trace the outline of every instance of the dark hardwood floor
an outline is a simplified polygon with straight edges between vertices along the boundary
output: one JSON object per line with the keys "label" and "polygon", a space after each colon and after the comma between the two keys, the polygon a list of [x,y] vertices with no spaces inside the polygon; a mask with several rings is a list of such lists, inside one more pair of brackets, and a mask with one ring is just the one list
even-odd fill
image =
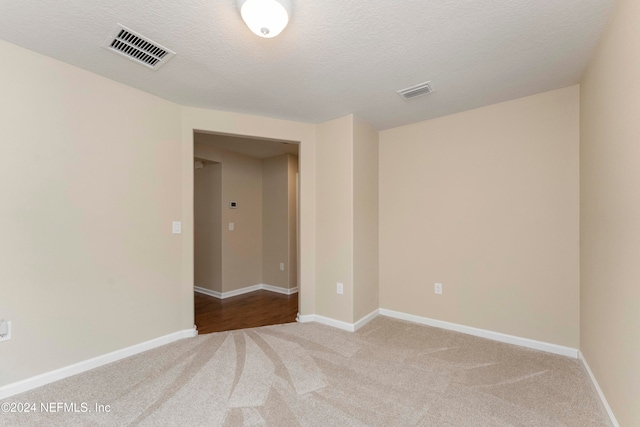
{"label": "dark hardwood floor", "polygon": [[261,290],[225,299],[220,299],[195,292],[195,323],[200,334],[286,323],[295,322],[298,310],[298,293],[289,296],[268,291]]}

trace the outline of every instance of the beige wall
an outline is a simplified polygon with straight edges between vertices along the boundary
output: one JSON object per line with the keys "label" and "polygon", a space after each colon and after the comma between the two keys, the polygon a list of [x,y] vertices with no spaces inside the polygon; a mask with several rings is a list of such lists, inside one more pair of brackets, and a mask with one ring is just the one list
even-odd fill
{"label": "beige wall", "polygon": [[[380,305],[384,308],[575,348],[579,346],[578,150],[579,136],[579,90],[575,86],[380,132]],[[434,282],[443,282],[443,295],[434,295]]]}
{"label": "beige wall", "polygon": [[365,122],[354,117],[353,156],[353,176],[354,252],[354,321],[358,320],[379,308],[378,234],[379,221],[378,212],[379,175],[378,177],[379,149],[378,132]]}
{"label": "beige wall", "polygon": [[[378,132],[364,121],[350,115],[317,125],[317,220],[318,228],[316,252],[317,256],[317,314],[349,323],[356,322],[379,307],[378,242]],[[338,295],[335,288],[338,282],[343,283],[344,295]]]}
{"label": "beige wall", "polygon": [[[221,230],[222,238],[222,292],[227,292],[262,283],[262,163],[259,159],[224,150],[219,149],[200,143],[195,143],[195,157],[213,161],[221,162],[222,174],[221,184],[222,190],[222,212],[221,216],[222,224]],[[229,201],[236,201],[238,206],[235,210],[229,208]],[[229,230],[229,223],[234,223],[234,231]]]}
{"label": "beige wall", "polygon": [[622,0],[617,2],[607,30],[583,78],[581,86],[581,218],[581,349],[621,426],[640,426],[640,264],[637,259],[640,252],[640,87],[639,83],[640,69],[640,1]]}
{"label": "beige wall", "polygon": [[298,287],[298,273],[297,262],[299,254],[298,247],[298,232],[297,228],[298,204],[297,184],[298,164],[298,157],[293,155],[288,155],[288,207],[289,213],[288,217],[289,223],[289,288],[294,288]]}
{"label": "beige wall", "polygon": [[[317,277],[316,314],[349,323],[353,322],[353,116],[349,115],[316,126],[317,132],[316,160],[317,164],[316,183],[317,222],[318,226],[316,253]],[[344,283],[344,295],[337,295],[336,289],[336,282]],[[306,172],[303,164],[301,171]]]}
{"label": "beige wall", "polygon": [[[261,138],[300,142],[300,231],[300,270],[299,297],[300,303],[299,312],[303,315],[316,313],[316,157],[315,148],[316,142],[315,125],[226,112],[182,107],[182,150],[181,163],[183,168],[182,183],[182,198],[183,235],[184,241],[182,256],[184,260],[180,293],[185,298],[193,298],[193,264],[187,261],[193,259],[193,177],[192,168],[194,155],[193,138],[194,130]],[[182,311],[182,322],[193,321],[193,306]]]}
{"label": "beige wall", "polygon": [[[261,160],[263,176],[262,185],[263,214],[262,221],[263,230],[262,249],[263,256],[262,269],[262,283],[283,288],[289,288],[289,188],[288,175],[289,169],[288,156],[286,154]],[[284,270],[280,270],[280,263],[284,263]]]}
{"label": "beige wall", "polygon": [[[224,152],[222,162],[223,174],[222,178],[223,196],[222,210],[223,232],[223,292],[228,292],[234,290],[261,283],[262,275],[262,165],[260,159],[229,152]],[[236,201],[238,205],[237,209],[229,209],[229,201]],[[234,225],[234,231],[228,230],[228,225],[232,221]]]}
{"label": "beige wall", "polygon": [[194,262],[195,286],[215,291],[222,292],[222,194],[222,163],[215,163],[205,162],[203,168],[194,170],[194,224],[194,243],[195,247]]}
{"label": "beige wall", "polygon": [[185,170],[181,161],[180,108],[174,104],[88,72],[1,41],[0,54],[3,58],[0,77],[0,216],[5,226],[0,239],[0,317],[13,321],[12,340],[0,343],[0,386],[59,368],[193,326],[193,313],[184,321],[184,312],[193,299],[180,291],[182,261],[182,235],[172,235],[171,221],[181,219],[181,176],[186,171],[193,175],[193,158]]}

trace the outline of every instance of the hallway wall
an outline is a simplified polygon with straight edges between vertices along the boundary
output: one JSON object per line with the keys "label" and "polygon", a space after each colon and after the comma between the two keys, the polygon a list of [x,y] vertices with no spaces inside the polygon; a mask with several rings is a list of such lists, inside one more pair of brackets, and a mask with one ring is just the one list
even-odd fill
{"label": "hallway wall", "polygon": [[[221,212],[222,258],[221,256],[222,280],[221,292],[227,292],[262,283],[262,160],[225,150],[221,150],[201,143],[195,143],[195,157],[220,162],[221,166],[221,185],[222,191]],[[232,201],[237,202],[237,208],[231,209],[228,204]],[[234,230],[229,230],[229,223],[234,223]]]}
{"label": "hallway wall", "polygon": [[194,221],[195,225],[194,242],[195,247],[194,262],[195,286],[222,293],[222,273],[223,269],[222,256],[222,164],[205,162],[203,168],[194,170]]}

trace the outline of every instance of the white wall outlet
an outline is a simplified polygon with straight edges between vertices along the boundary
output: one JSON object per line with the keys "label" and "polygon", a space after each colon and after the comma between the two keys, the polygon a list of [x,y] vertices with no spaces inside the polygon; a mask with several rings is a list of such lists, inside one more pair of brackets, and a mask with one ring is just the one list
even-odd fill
{"label": "white wall outlet", "polygon": [[337,285],[337,294],[341,294],[341,296],[344,292],[344,287],[343,283],[338,282]]}
{"label": "white wall outlet", "polygon": [[280,265],[280,271],[284,271],[285,269],[285,264],[281,262]]}
{"label": "white wall outlet", "polygon": [[437,294],[441,295],[443,293],[442,286],[443,286],[442,283],[434,283],[434,293]]}
{"label": "white wall outlet", "polygon": [[7,341],[11,339],[11,326],[12,322],[10,321],[0,320],[0,342],[5,341]]}
{"label": "white wall outlet", "polygon": [[181,222],[179,221],[173,221],[172,224],[172,233],[175,234],[181,234]]}
{"label": "white wall outlet", "polygon": [[235,226],[233,222],[229,222],[228,227],[229,231],[234,231]]}

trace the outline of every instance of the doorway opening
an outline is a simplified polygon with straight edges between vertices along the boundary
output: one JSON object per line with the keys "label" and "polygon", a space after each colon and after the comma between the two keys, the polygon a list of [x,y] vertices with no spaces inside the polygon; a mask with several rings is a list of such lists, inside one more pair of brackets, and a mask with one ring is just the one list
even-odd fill
{"label": "doorway opening", "polygon": [[196,131],[194,135],[194,277],[195,323],[200,333],[205,333],[291,322],[295,322],[299,304],[298,294],[298,235],[299,199],[298,195],[299,151],[298,143]]}

